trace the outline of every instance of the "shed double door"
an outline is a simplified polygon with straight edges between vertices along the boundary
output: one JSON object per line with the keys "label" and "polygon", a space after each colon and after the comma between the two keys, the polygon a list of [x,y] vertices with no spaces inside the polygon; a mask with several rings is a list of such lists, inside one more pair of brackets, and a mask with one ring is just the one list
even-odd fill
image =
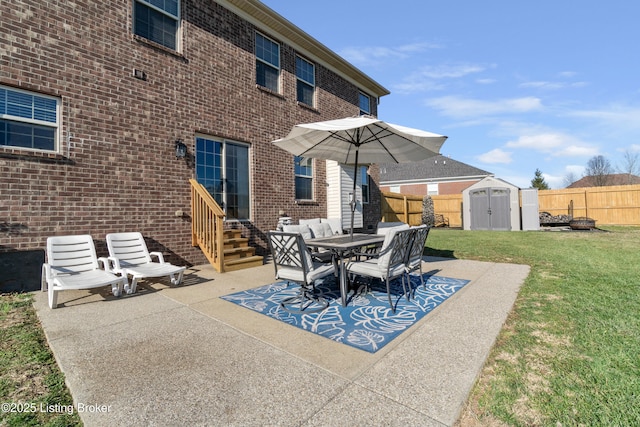
{"label": "shed double door", "polygon": [[470,191],[471,230],[503,230],[507,231],[511,229],[510,218],[510,189],[504,188],[483,188]]}

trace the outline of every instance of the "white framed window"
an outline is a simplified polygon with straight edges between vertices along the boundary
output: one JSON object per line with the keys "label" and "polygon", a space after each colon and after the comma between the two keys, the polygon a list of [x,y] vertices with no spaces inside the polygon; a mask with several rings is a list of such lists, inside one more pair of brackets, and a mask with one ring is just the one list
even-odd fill
{"label": "white framed window", "polygon": [[60,98],[30,92],[23,90],[0,86],[0,145],[22,149],[59,152],[60,106]]}
{"label": "white framed window", "polygon": [[295,187],[295,200],[313,200],[313,170],[312,159],[296,156],[294,159]]}
{"label": "white framed window", "polygon": [[260,86],[264,87],[274,92],[279,93],[280,61],[280,45],[262,34],[256,33],[255,43],[256,65],[256,83]]}
{"label": "white framed window", "polygon": [[296,68],[297,90],[297,101],[310,106],[314,107],[315,79],[315,65],[312,63],[296,55]]}
{"label": "white framed window", "polygon": [[371,104],[370,97],[367,95],[361,92],[359,92],[359,101],[360,115],[370,115],[371,113]]}
{"label": "white framed window", "polygon": [[370,187],[368,170],[368,166],[360,166],[360,179],[362,198],[362,204],[368,204],[370,200]]}
{"label": "white framed window", "polygon": [[133,23],[133,27],[134,34],[152,41],[173,50],[178,50],[178,34],[180,18],[180,0],[134,0]]}
{"label": "white framed window", "polygon": [[227,219],[236,220],[250,220],[250,192],[249,153],[250,147],[246,144],[214,138],[203,135],[196,137],[196,180],[203,185],[225,212]]}

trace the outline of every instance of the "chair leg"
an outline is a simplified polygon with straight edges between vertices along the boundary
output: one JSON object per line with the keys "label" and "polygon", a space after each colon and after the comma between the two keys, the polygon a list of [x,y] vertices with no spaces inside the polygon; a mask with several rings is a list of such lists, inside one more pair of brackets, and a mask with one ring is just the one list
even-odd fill
{"label": "chair leg", "polygon": [[57,290],[54,290],[54,286],[50,285],[48,289],[48,300],[49,306],[52,310],[53,309],[57,308]]}
{"label": "chair leg", "polygon": [[183,277],[184,270],[178,273],[177,278],[176,279],[174,274],[170,275],[171,283],[176,286],[181,284]]}
{"label": "chair leg", "polygon": [[410,302],[412,289],[411,286],[410,280],[407,280],[408,282],[407,286],[405,288],[405,275],[404,273],[401,275],[402,279],[403,290],[405,294],[405,298],[406,298],[408,302]]}
{"label": "chair leg", "polygon": [[124,282],[120,281],[119,282],[112,284],[112,294],[116,297],[120,297],[122,294],[123,287],[123,283]]}
{"label": "chair leg", "polygon": [[178,275],[177,281],[176,284],[177,285],[183,284],[182,283],[184,275],[184,271],[181,271]]}
{"label": "chair leg", "polygon": [[406,276],[407,282],[407,289],[405,295],[407,299],[407,301],[410,301],[413,296],[414,290],[411,283],[411,276],[409,272],[405,272],[402,276],[403,286],[403,291],[404,289],[404,281]]}
{"label": "chair leg", "polygon": [[422,264],[421,262],[420,267],[420,277],[422,286],[425,291],[426,289],[426,284],[423,277]]}
{"label": "chair leg", "polygon": [[[323,311],[329,306],[329,302],[321,296],[314,298],[313,292],[314,286],[310,289],[305,286],[301,286],[299,293],[295,296],[284,299],[280,302],[280,307],[285,311],[294,314],[311,313],[315,313]],[[313,304],[319,305],[318,307],[310,308]],[[299,308],[295,308],[293,307],[299,304]]]}
{"label": "chair leg", "polygon": [[48,284],[46,276],[45,266],[43,264],[42,268],[41,283],[41,291],[43,292],[47,291],[48,288]]}
{"label": "chair leg", "polygon": [[136,276],[132,276],[131,283],[127,286],[125,286],[125,290],[127,294],[134,294],[136,291],[138,278]]}
{"label": "chair leg", "polygon": [[[386,286],[389,303],[393,313],[395,314],[396,310],[391,297],[390,286],[389,278],[387,275],[386,282]],[[403,288],[404,286],[404,281],[403,283]]]}

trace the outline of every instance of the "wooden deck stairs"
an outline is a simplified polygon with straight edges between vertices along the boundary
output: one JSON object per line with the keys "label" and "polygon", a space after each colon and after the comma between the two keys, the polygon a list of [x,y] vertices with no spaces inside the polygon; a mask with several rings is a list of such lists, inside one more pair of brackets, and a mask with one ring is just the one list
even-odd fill
{"label": "wooden deck stairs", "polygon": [[224,220],[225,214],[223,210],[204,187],[194,179],[190,179],[191,189],[191,209],[192,215],[191,228],[192,246],[200,248],[205,256],[216,270],[221,273],[264,265],[263,256],[255,256],[255,248],[249,246],[247,238],[243,238],[240,229],[225,228]]}
{"label": "wooden deck stairs", "polygon": [[255,267],[263,265],[264,261],[263,257],[255,255],[255,248],[248,245],[248,239],[241,236],[241,230],[237,229],[225,229],[223,241],[224,263],[224,271],[226,272]]}

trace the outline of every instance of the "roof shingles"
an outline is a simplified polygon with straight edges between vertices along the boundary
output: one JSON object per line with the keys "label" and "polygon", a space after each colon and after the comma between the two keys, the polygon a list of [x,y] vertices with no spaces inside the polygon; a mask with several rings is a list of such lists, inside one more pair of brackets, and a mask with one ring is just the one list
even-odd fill
{"label": "roof shingles", "polygon": [[390,163],[380,164],[380,180],[381,184],[390,182],[411,181],[434,179],[472,177],[480,177],[493,176],[492,173],[463,163],[442,155],[439,155],[422,161],[396,164]]}

